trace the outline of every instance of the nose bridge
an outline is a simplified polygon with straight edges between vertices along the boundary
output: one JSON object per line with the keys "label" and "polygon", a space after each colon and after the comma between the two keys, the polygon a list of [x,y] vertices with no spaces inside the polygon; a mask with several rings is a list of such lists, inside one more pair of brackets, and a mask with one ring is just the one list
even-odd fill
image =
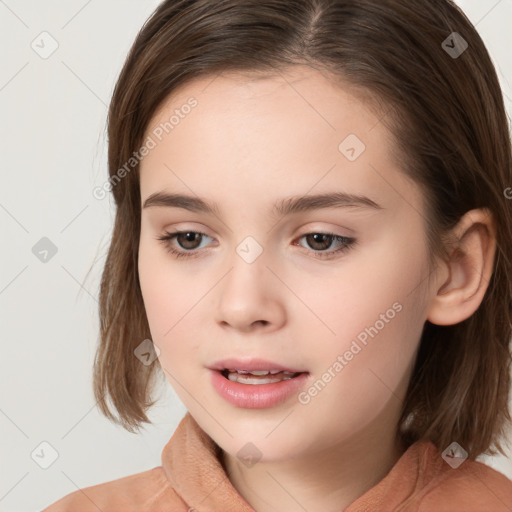
{"label": "nose bridge", "polygon": [[248,327],[255,322],[278,322],[278,317],[282,312],[282,306],[276,293],[275,283],[269,281],[276,278],[271,271],[267,268],[268,262],[264,249],[254,238],[249,236],[244,239],[236,248],[230,260],[230,268],[223,280],[223,285],[219,288],[218,305],[218,320],[238,328]]}
{"label": "nose bridge", "polygon": [[268,278],[269,270],[265,267],[268,263],[264,249],[253,237],[249,236],[236,246],[230,262],[230,270],[225,278],[226,282],[222,293],[224,296],[235,292],[239,300],[243,300],[246,295],[260,294],[263,290],[264,284]]}

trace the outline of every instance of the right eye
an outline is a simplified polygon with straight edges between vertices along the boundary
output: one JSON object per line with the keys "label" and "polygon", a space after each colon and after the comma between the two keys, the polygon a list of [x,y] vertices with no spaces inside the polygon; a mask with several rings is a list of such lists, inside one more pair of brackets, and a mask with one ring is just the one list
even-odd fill
{"label": "right eye", "polygon": [[[192,231],[177,231],[172,233],[166,232],[162,235],[156,238],[163,243],[169,253],[173,254],[177,258],[183,258],[195,257],[198,255],[196,249],[197,249],[196,242],[196,238],[208,237],[205,233]],[[178,250],[171,244],[175,238],[178,241],[179,245],[186,248],[190,243],[193,247],[188,248],[192,250],[181,251],[183,250]]]}

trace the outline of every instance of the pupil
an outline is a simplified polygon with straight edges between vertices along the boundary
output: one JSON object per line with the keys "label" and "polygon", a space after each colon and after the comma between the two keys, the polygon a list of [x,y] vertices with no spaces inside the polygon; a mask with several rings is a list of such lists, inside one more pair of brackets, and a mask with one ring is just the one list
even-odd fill
{"label": "pupil", "polygon": [[[192,232],[187,232],[179,235],[182,241],[180,241],[180,245],[185,248],[191,249],[195,248],[193,244],[195,240],[196,236],[196,233]],[[187,245],[187,243],[192,243],[192,246]]]}
{"label": "pupil", "polygon": [[321,248],[325,248],[329,247],[330,243],[325,241],[331,236],[329,235],[319,233],[315,233],[317,234],[310,235],[313,239],[313,245],[316,243],[321,245],[320,249]]}

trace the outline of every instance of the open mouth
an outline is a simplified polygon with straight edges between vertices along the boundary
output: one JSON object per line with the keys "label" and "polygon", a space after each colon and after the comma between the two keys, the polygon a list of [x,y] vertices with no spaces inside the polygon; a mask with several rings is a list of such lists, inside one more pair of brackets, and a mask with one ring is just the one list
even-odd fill
{"label": "open mouth", "polygon": [[221,373],[223,377],[233,382],[237,382],[243,384],[247,384],[258,385],[275,383],[292,379],[305,372],[301,372],[273,371],[275,370],[269,371],[260,370],[256,371],[238,370],[224,369]]}
{"label": "open mouth", "polygon": [[[215,368],[211,368],[211,383],[213,388],[222,398],[235,407],[246,409],[261,409],[274,407],[290,399],[305,386],[310,375],[309,371],[298,371],[296,367],[284,367],[270,362],[269,366],[273,370],[261,370],[263,361],[248,363],[237,361],[225,362]],[[252,370],[233,370],[234,362],[241,365],[250,364],[260,368]],[[226,368],[227,364],[231,367]]]}

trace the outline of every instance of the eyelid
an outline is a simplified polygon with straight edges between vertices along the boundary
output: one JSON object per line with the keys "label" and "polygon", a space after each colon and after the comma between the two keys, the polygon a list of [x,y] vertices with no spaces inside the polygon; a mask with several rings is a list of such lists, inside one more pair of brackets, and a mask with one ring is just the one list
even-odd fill
{"label": "eyelid", "polygon": [[[331,222],[322,223],[318,222],[313,222],[300,229],[300,234],[294,236],[294,237],[301,236],[312,233],[320,233],[331,234],[334,236],[339,236],[347,238],[350,238],[356,235],[356,230],[348,227],[349,226],[341,226],[335,225]],[[208,233],[209,229],[203,223],[188,223],[187,221],[171,225],[173,227],[157,229],[162,232],[182,232],[187,231],[201,233],[211,238],[216,238]],[[335,230],[343,230],[349,233],[334,233]],[[195,224],[195,226],[190,227],[190,224]],[[335,227],[329,227],[329,225]]]}
{"label": "eyelid", "polygon": [[[317,233],[321,233],[330,234],[334,236],[339,236],[347,238],[351,238],[356,235],[356,230],[343,226],[329,227],[334,225],[331,223],[325,223],[319,227],[318,223],[313,223],[313,225],[309,224],[301,230],[299,236],[303,236],[304,234]],[[344,234],[343,231],[346,231],[350,233]]]}

